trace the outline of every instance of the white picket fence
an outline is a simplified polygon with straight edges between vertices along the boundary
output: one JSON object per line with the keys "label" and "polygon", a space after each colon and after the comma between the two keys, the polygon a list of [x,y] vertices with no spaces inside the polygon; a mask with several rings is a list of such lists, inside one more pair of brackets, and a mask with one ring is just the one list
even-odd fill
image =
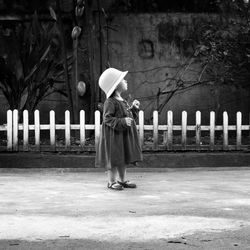
{"label": "white picket fence", "polygon": [[[153,150],[203,150],[241,150],[249,147],[250,145],[242,145],[242,131],[250,131],[250,125],[242,125],[242,116],[241,112],[237,112],[236,117],[236,125],[228,125],[228,112],[223,112],[223,125],[215,125],[215,112],[211,111],[210,114],[210,125],[201,125],[201,112],[197,110],[195,125],[187,125],[187,112],[183,110],[181,125],[173,125],[173,112],[168,110],[167,117],[167,124],[161,126],[158,121],[158,111],[153,111],[153,125],[144,125],[144,111],[139,111],[139,123],[137,126],[139,133],[140,144],[144,150],[150,149]],[[62,150],[56,144],[56,130],[64,130],[65,138],[63,147],[65,151],[72,151],[71,138],[71,130],[79,130],[79,149],[84,151],[91,147],[86,147],[86,130],[94,130],[95,142],[91,149],[94,151],[98,143],[100,137],[101,119],[99,111],[95,111],[95,124],[85,124],[85,110],[80,111],[80,124],[70,124],[70,111],[65,111],[65,124],[55,124],[55,112],[50,110],[50,114],[49,124],[40,124],[40,114],[37,109],[34,113],[34,124],[29,124],[29,115],[27,109],[23,113],[23,123],[19,125],[18,120],[19,115],[17,110],[7,110],[7,124],[1,125],[0,128],[0,132],[3,131],[7,132],[7,144],[5,150],[12,151],[28,151],[32,150],[41,151],[45,150],[54,151]],[[41,147],[41,138],[40,134],[43,129],[49,131],[50,143],[44,148]],[[195,145],[187,145],[187,132],[192,130],[195,134]],[[215,145],[215,132],[220,130],[223,134],[222,145]],[[206,146],[202,144],[201,137],[201,132],[206,130],[209,135],[209,142]],[[175,145],[173,141],[174,136],[173,134],[175,130],[181,132],[181,143]],[[229,145],[229,131],[235,131],[235,145]],[[144,134],[147,132],[152,132],[152,143],[146,143]],[[29,137],[30,131],[34,131],[34,143],[32,146],[29,141]],[[163,138],[161,143],[159,145],[159,133],[161,133]],[[18,141],[22,139],[22,146]],[[20,131],[22,131],[22,136],[20,136]]]}

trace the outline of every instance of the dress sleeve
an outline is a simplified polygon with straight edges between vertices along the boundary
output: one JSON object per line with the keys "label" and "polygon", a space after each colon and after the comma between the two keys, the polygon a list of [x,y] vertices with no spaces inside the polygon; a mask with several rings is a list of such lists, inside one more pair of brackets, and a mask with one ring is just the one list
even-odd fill
{"label": "dress sleeve", "polygon": [[128,127],[126,124],[125,118],[119,118],[115,116],[115,104],[111,101],[109,99],[105,101],[104,105],[103,122],[106,125],[116,130],[123,131],[127,129]]}

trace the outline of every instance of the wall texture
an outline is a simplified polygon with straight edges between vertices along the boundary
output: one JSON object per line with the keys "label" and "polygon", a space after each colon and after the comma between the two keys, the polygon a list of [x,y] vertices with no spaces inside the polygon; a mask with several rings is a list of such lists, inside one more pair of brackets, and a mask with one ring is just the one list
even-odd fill
{"label": "wall texture", "polygon": [[[141,107],[145,112],[146,121],[150,122],[153,111],[160,107],[166,101],[168,94],[160,95],[157,102],[157,93],[160,91],[168,92],[176,88],[179,79],[189,83],[197,82],[201,73],[201,64],[195,59],[190,59],[193,55],[196,44],[196,34],[201,22],[205,20],[220,23],[220,19],[217,15],[194,14],[180,14],[176,13],[168,14],[161,13],[157,14],[117,14],[112,16],[112,21],[109,23],[110,29],[103,29],[103,37],[102,50],[106,60],[106,63],[121,70],[127,70],[130,72],[127,77],[129,84],[129,90],[125,97],[129,99],[138,98],[141,102]],[[174,113],[174,123],[180,123],[181,111],[186,110],[188,113],[188,122],[191,124],[195,122],[195,111],[200,110],[202,113],[202,122],[209,123],[209,111],[217,111],[218,117],[222,117],[222,111],[229,111],[229,123],[235,121],[236,111],[243,111],[243,121],[248,124],[249,102],[249,92],[235,87],[230,88],[225,86],[218,87],[210,83],[205,83],[179,92],[177,91],[164,107],[160,114],[160,122],[163,123],[167,121],[166,112],[171,109]],[[99,66],[99,58],[97,57],[95,62],[97,69]],[[222,122],[220,118],[216,122]]]}
{"label": "wall texture", "polygon": [[[199,26],[202,20],[206,20],[220,23],[219,17],[214,15],[196,14],[180,14],[176,13],[166,14],[162,13],[146,14],[112,14],[111,18],[108,23],[105,23],[105,19],[101,16],[102,29],[99,29],[98,18],[98,13],[95,11],[93,31],[94,49],[93,64],[94,78],[92,83],[88,78],[87,73],[80,78],[89,84],[96,84],[102,68],[103,71],[107,65],[123,70],[127,70],[130,72],[127,77],[129,84],[129,92],[124,96],[130,100],[135,98],[141,100],[141,107],[145,112],[146,123],[151,123],[152,112],[158,108],[162,107],[169,94],[160,95],[157,102],[157,93],[164,91],[164,92],[173,90],[180,79],[187,82],[196,82],[200,75],[201,69],[199,62],[190,59],[196,45],[195,31]],[[202,124],[209,123],[209,111],[213,110],[217,111],[218,118],[217,123],[221,123],[222,111],[229,111],[229,123],[234,123],[237,110],[243,112],[243,123],[248,124],[250,108],[250,103],[249,92],[236,87],[230,88],[223,86],[218,87],[208,83],[183,90],[174,94],[161,111],[160,116],[160,123],[165,123],[167,119],[166,115],[168,110],[174,111],[174,124],[180,123],[181,119],[181,112],[185,109],[188,113],[188,124],[194,124],[195,120],[195,112],[199,109],[202,113]],[[62,123],[64,119],[64,112],[67,107],[67,102],[65,98],[56,94],[49,97],[38,106],[42,114],[41,123],[48,122],[49,116],[49,110],[54,109],[57,115],[56,121]],[[1,124],[6,122],[6,118],[7,104],[2,95],[0,95],[0,120]],[[79,49],[79,55],[82,71],[86,68],[86,51]],[[89,100],[86,95],[80,103],[82,109],[88,109]],[[81,43],[82,48],[86,45],[86,37],[83,35]],[[100,64],[101,60],[100,51],[100,43],[102,50],[102,67]],[[107,30],[107,24],[112,28]],[[98,90],[93,94],[97,95]],[[103,95],[101,100],[104,101]]]}

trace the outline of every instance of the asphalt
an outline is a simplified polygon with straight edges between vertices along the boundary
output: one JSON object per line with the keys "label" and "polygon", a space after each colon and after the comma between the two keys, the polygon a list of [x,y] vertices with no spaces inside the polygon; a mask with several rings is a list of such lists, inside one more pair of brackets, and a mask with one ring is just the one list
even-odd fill
{"label": "asphalt", "polygon": [[106,188],[106,173],[99,171],[72,172],[65,169],[0,169],[0,249],[36,249],[152,249],[250,249],[250,167],[238,168],[231,168],[208,169],[197,168],[179,169],[154,169],[146,171],[142,169],[128,169],[128,179],[137,183],[138,188],[115,191]]}

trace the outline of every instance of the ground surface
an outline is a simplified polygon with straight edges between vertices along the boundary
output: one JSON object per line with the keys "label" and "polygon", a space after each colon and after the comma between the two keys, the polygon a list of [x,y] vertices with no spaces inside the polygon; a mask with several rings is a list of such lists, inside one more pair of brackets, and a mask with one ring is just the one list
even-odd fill
{"label": "ground surface", "polygon": [[135,172],[132,168],[128,174],[128,178],[138,183],[138,188],[133,190],[113,191],[106,188],[106,175],[101,172],[65,172],[65,170],[13,170],[0,169],[0,249],[88,249],[153,249],[250,249],[250,168],[218,168],[216,169],[171,169],[148,171]]}

